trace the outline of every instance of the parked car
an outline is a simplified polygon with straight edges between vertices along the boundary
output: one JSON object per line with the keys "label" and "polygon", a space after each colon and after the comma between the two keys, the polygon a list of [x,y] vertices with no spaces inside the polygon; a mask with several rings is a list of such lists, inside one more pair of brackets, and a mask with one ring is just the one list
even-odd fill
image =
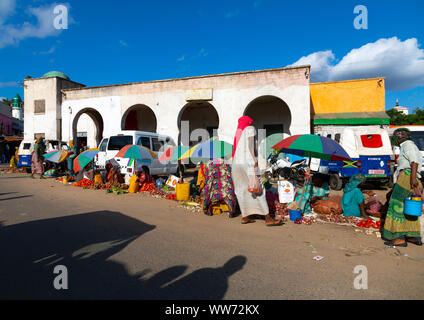
{"label": "parked car", "polygon": [[343,129],[340,135],[340,144],[346,151],[349,155],[352,161],[333,161],[321,160],[321,166],[327,167],[330,178],[329,183],[331,188],[335,190],[340,190],[350,177],[358,173],[363,174],[368,181],[392,184],[393,170],[393,162],[392,164],[393,152],[389,136],[388,131],[377,126],[359,126],[357,127],[348,127]]}
{"label": "parked car", "polygon": [[177,173],[177,169],[178,165],[175,163],[163,163],[158,161],[158,159],[167,147],[175,146],[173,139],[171,137],[149,132],[140,131],[124,130],[113,136],[103,138],[99,145],[100,152],[98,154],[95,159],[95,163],[98,168],[104,169],[107,160],[113,159],[116,155],[125,145],[132,144],[143,146],[148,148],[154,152],[158,157],[149,163],[137,161],[129,158],[114,158],[120,166],[121,174],[127,175],[132,175],[135,171],[142,168],[150,174],[155,175],[167,175]]}

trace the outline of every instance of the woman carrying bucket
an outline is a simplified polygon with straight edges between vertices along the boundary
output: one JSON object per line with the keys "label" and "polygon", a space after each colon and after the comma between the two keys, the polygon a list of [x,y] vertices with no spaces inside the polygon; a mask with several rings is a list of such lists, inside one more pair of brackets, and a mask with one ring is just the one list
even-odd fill
{"label": "woman carrying bucket", "polygon": [[396,171],[394,177],[396,183],[393,189],[384,225],[383,238],[389,240],[384,243],[387,245],[392,245],[406,247],[408,242],[418,245],[422,245],[420,231],[420,222],[418,218],[409,216],[404,214],[404,203],[405,199],[414,195],[422,195],[422,185],[419,179],[422,163],[422,157],[420,152],[414,142],[410,140],[410,131],[405,128],[400,128],[394,131],[393,138],[393,143],[401,148],[398,160],[398,166]]}

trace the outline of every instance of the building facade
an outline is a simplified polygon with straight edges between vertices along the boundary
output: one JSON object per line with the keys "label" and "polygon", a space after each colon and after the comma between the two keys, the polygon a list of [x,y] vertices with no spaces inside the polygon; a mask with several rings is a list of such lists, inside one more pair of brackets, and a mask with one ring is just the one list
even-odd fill
{"label": "building facade", "polygon": [[266,129],[268,134],[282,132],[290,135],[310,132],[310,91],[309,83],[310,65],[283,68],[154,81],[93,87],[86,87],[82,84],[72,81],[64,74],[57,72],[51,72],[39,78],[25,80],[25,140],[44,135],[45,139],[66,141],[77,138],[85,133],[89,148],[97,146],[103,137],[113,135],[122,130],[137,130],[148,131],[170,136],[177,142],[188,145],[190,141],[182,141],[181,132],[187,124],[191,141],[197,140],[196,129],[202,128],[222,140],[233,143],[238,118],[244,115],[251,116],[257,129]]}

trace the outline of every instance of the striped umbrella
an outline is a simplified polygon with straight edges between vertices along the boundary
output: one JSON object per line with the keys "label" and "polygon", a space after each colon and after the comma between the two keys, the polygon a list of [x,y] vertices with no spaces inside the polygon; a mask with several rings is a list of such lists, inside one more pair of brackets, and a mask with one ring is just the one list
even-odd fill
{"label": "striped umbrella", "polygon": [[352,160],[347,153],[338,143],[331,139],[317,135],[307,134],[303,135],[295,135],[287,138],[274,145],[272,148],[285,153],[297,155],[304,157],[310,157],[333,161]]}
{"label": "striped umbrella", "polygon": [[130,158],[138,160],[149,160],[156,159],[157,155],[151,150],[150,149],[143,146],[133,145],[125,145],[115,156],[115,157],[128,158]]}
{"label": "striped umbrella", "polygon": [[159,158],[158,160],[161,162],[177,162],[180,157],[187,151],[189,150],[189,147],[187,146],[174,146],[165,150]]}
{"label": "striped umbrella", "polygon": [[98,154],[100,150],[97,148],[93,148],[85,151],[78,155],[74,160],[74,171],[75,173],[80,171],[84,169],[85,166],[92,161],[93,161],[94,157]]}
{"label": "striped umbrella", "polygon": [[194,162],[206,161],[214,159],[225,158],[229,158],[232,154],[233,148],[232,144],[228,143],[224,141],[216,140],[208,140],[210,141],[203,142],[196,145],[184,153],[178,160],[190,159]]}
{"label": "striped umbrella", "polygon": [[43,155],[44,159],[48,161],[56,163],[60,163],[67,159],[72,153],[72,151],[62,150],[54,150],[52,151],[47,153]]}

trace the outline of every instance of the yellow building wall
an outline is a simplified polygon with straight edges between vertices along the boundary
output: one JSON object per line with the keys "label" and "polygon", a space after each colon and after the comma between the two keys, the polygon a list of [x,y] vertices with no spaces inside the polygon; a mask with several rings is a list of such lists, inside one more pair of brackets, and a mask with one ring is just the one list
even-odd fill
{"label": "yellow building wall", "polygon": [[314,83],[310,83],[311,107],[311,114],[332,113],[359,112],[364,112],[385,111],[385,78],[374,78],[372,79],[351,80],[334,82]]}

